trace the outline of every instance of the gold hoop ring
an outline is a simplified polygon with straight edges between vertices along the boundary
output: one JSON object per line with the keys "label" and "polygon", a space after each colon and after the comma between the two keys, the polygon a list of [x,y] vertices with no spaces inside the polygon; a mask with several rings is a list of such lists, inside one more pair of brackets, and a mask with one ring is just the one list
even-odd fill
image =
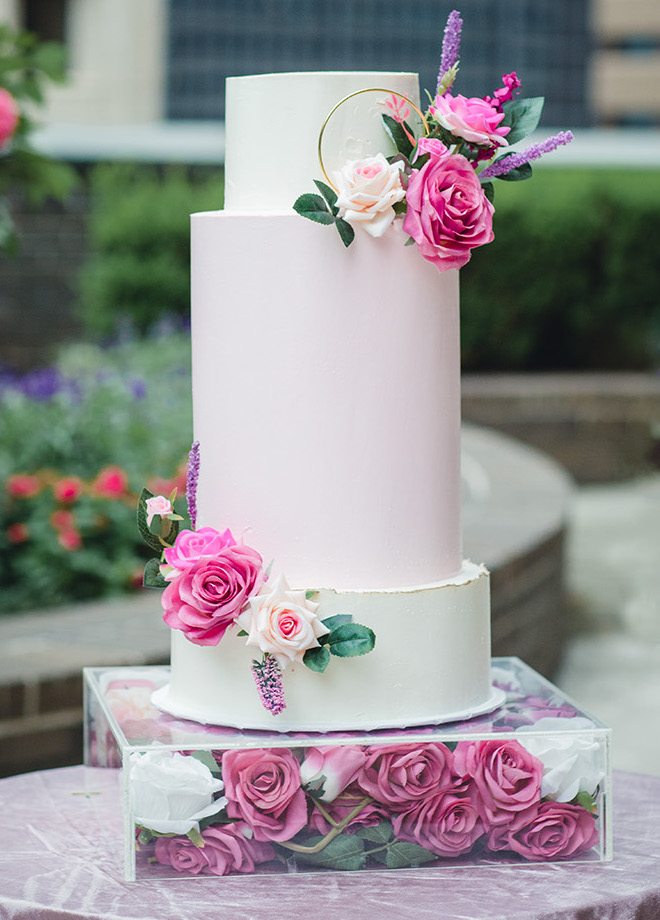
{"label": "gold hoop ring", "polygon": [[352,98],[359,95],[370,92],[375,92],[391,94],[405,101],[415,112],[421,120],[424,127],[425,134],[427,137],[430,133],[428,122],[421,109],[406,96],[398,92],[389,89],[379,88],[366,88],[354,92],[344,97],[334,106],[326,117],[320,130],[318,141],[318,157],[322,173],[328,184],[332,187],[335,192],[340,192],[329,177],[324,164],[322,153],[322,143],[324,134],[327,126],[332,116],[340,106]]}

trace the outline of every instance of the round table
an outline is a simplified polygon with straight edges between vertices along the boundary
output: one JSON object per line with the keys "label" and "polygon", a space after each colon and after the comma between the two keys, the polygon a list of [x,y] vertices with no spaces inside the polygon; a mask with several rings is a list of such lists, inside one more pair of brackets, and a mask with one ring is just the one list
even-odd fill
{"label": "round table", "polygon": [[443,868],[337,874],[250,876],[130,882],[123,881],[121,815],[118,771],[79,766],[0,779],[0,920],[97,920],[262,920],[307,920],[311,917],[363,920],[556,920],[658,920],[660,916],[660,778],[619,772],[614,776],[614,861],[607,863],[525,865],[469,868]]}

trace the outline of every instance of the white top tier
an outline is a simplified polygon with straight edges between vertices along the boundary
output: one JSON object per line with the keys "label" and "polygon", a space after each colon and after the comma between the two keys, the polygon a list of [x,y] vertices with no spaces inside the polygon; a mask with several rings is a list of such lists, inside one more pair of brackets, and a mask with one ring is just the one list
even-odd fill
{"label": "white top tier", "polygon": [[[355,72],[298,72],[227,78],[226,90],[225,210],[257,213],[290,212],[295,199],[304,192],[316,192],[313,179],[323,179],[318,157],[318,140],[323,123],[335,105],[352,93],[370,88],[400,93],[419,106],[419,77],[413,73]],[[349,100],[332,115],[323,137],[323,160],[329,175],[347,160],[382,153],[395,152],[380,119],[382,108],[377,104],[387,93],[363,93]]]}

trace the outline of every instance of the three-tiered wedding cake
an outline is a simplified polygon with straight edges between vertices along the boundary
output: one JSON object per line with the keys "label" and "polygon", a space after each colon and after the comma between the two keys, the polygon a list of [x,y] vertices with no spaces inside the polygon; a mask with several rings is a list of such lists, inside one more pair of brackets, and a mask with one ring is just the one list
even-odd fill
{"label": "three-tiered wedding cake", "polygon": [[315,670],[290,655],[280,677],[287,707],[275,714],[264,709],[251,669],[256,649],[245,641],[250,630],[228,629],[217,644],[199,644],[173,628],[171,682],[157,697],[158,705],[176,715],[208,723],[286,731],[352,729],[423,724],[471,716],[495,706],[500,697],[491,687],[488,575],[484,567],[462,559],[460,512],[460,384],[458,271],[438,272],[394,226],[378,239],[360,231],[348,250],[337,235],[293,212],[292,203],[319,173],[317,144],[323,119],[343,98],[358,93],[336,110],[324,138],[323,160],[330,171],[349,158],[372,156],[391,145],[376,106],[386,90],[419,105],[418,76],[404,73],[296,73],[232,78],[226,82],[226,209],[192,215],[192,325],[194,435],[200,446],[197,527],[228,528],[236,541],[255,549],[270,568],[260,594],[279,592],[280,606],[295,602],[317,623],[339,615],[374,631],[374,650],[358,657],[342,657],[339,643],[327,670]]}

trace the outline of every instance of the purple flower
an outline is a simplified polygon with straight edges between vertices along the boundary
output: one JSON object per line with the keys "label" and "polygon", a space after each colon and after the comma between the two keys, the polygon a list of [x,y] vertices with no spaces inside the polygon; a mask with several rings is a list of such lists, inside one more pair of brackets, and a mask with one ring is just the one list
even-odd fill
{"label": "purple flower", "polygon": [[441,61],[436,92],[440,93],[442,80],[443,76],[457,63],[460,45],[461,32],[463,21],[458,11],[454,9],[449,15],[444,32]]}
{"label": "purple flower", "polygon": [[266,652],[263,657],[261,662],[254,660],[251,666],[260,698],[263,706],[274,715],[278,715],[286,708],[281,671],[275,658]]}
{"label": "purple flower", "polygon": [[501,157],[483,170],[480,174],[480,179],[493,178],[504,175],[516,168],[542,156],[573,140],[572,131],[561,132],[538,143],[531,144],[522,151]]}
{"label": "purple flower", "polygon": [[200,446],[199,441],[194,441],[189,454],[187,474],[186,493],[186,497],[192,530],[196,530],[197,510],[196,498],[199,475],[200,459]]}

